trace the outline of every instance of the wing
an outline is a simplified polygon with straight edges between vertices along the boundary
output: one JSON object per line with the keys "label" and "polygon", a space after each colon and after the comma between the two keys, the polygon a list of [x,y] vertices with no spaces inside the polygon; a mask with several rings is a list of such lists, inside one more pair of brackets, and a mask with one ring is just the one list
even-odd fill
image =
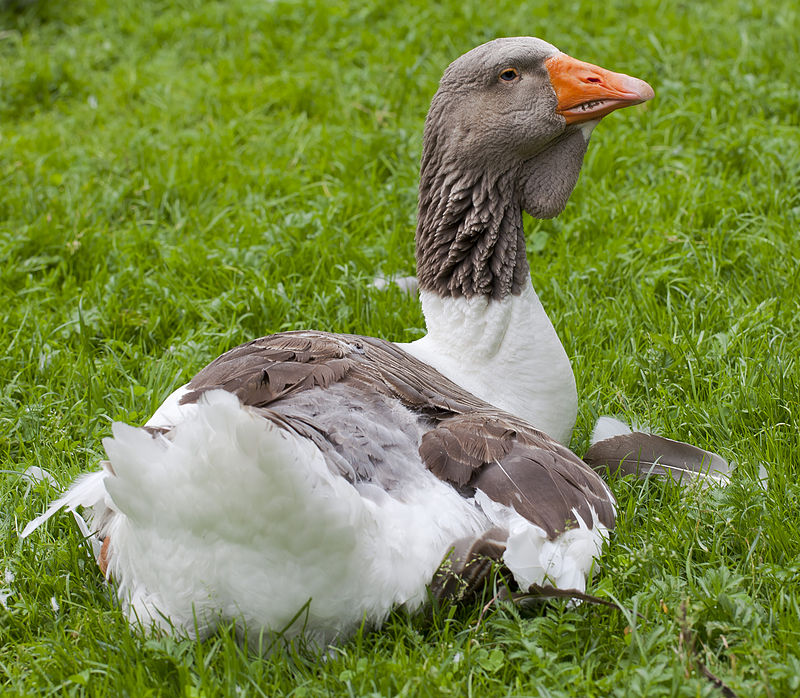
{"label": "wing", "polygon": [[481,421],[482,415],[459,415],[445,420],[423,436],[420,453],[427,466],[439,477],[458,486],[481,490],[494,501],[509,507],[543,529],[551,539],[576,524],[575,512],[591,527],[593,509],[602,523],[610,529],[614,523],[613,497],[603,481],[584,463],[570,451],[540,432],[528,428],[523,431],[514,428],[514,420],[506,420],[501,416]]}
{"label": "wing", "polygon": [[[389,419],[387,403],[399,401],[425,427],[417,449],[424,463],[437,477],[469,492],[479,489],[496,502],[510,507],[546,531],[551,538],[576,525],[575,512],[592,527],[592,507],[603,524],[610,528],[614,522],[613,498],[601,478],[572,452],[522,420],[500,410],[470,394],[426,364],[385,340],[351,335],[301,331],[268,336],[234,348],[204,368],[188,385],[190,391],[182,402],[195,402],[204,391],[219,388],[235,393],[244,404],[265,410],[264,417],[280,412],[280,418],[325,449],[332,443],[339,456],[346,452],[350,438],[327,417],[323,426],[313,412],[313,404],[319,402],[334,410],[328,397],[336,392],[335,402],[362,406],[357,409],[376,410]],[[317,394],[301,400],[301,394],[313,389],[326,389],[327,398]],[[366,467],[359,477],[372,477],[374,470]],[[352,477],[345,464],[338,465],[339,471]],[[304,403],[302,415],[290,407]]]}

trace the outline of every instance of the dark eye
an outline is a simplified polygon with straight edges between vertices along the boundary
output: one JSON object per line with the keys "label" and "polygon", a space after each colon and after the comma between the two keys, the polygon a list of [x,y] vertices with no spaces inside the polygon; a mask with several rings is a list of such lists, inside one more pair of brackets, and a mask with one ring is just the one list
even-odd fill
{"label": "dark eye", "polygon": [[499,76],[500,80],[507,82],[511,82],[519,78],[519,73],[516,69],[512,68],[507,68],[501,72]]}

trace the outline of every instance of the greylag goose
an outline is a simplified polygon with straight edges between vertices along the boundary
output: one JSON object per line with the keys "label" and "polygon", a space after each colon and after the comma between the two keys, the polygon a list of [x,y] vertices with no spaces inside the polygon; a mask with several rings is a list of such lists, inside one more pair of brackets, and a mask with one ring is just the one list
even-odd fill
{"label": "greylag goose", "polygon": [[482,577],[468,566],[485,555],[502,562],[520,589],[546,584],[579,590],[615,519],[613,495],[597,474],[562,445],[575,420],[576,396],[570,363],[531,285],[522,227],[522,211],[545,218],[561,212],[576,182],[592,129],[606,113],[653,97],[646,82],[572,59],[538,38],[506,38],[481,45],[453,62],[444,74],[425,123],[416,242],[419,282],[428,335],[406,346],[360,336],[304,330],[271,335],[234,348],[211,363],[165,401],[143,428],[115,423],[100,470],[82,476],[21,534],[27,536],[60,508],[83,508],[101,569],[114,582],[121,605],[131,622],[191,636],[206,636],[221,622],[239,621],[250,633],[279,632],[287,639],[301,633],[318,646],[346,637],[364,621],[377,627],[393,607],[417,608],[426,600],[430,584],[436,593],[454,593],[462,574],[472,588]]}

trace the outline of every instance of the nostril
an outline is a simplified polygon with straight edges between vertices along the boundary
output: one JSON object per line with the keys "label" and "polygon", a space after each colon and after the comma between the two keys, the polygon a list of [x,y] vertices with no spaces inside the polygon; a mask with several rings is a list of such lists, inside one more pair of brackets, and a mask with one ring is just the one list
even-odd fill
{"label": "nostril", "polygon": [[586,80],[587,82],[594,83],[600,83],[601,81],[601,79],[597,77],[587,77]]}

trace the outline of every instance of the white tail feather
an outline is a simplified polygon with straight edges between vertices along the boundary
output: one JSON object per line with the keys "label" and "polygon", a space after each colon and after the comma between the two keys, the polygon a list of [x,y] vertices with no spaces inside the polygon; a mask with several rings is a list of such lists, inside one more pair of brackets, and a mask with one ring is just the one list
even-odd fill
{"label": "white tail feather", "polygon": [[[103,486],[104,472],[100,471],[85,474],[80,476],[61,497],[52,502],[44,513],[27,524],[20,535],[23,540],[61,509],[66,507],[71,513],[76,514],[77,507],[93,507],[102,502],[105,496],[105,490]],[[82,517],[75,515],[82,533],[86,536],[90,535],[89,527]]]}

